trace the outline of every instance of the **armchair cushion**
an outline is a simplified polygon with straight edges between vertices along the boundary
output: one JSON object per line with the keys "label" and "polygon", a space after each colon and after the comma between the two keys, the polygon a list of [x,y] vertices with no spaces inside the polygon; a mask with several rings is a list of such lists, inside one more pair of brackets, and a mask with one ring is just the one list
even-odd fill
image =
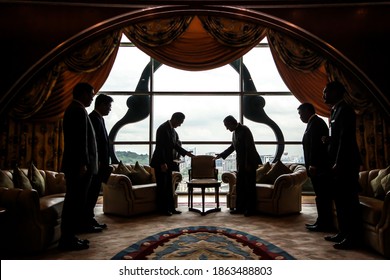
{"label": "armchair cushion", "polygon": [[129,177],[131,172],[131,168],[130,170],[126,165],[125,166],[121,160],[118,165],[113,171],[112,173],[117,174],[121,174],[125,175]]}
{"label": "armchair cushion", "polygon": [[274,185],[270,184],[256,184],[256,194],[258,199],[272,199],[273,194],[274,190]]}
{"label": "armchair cushion", "polygon": [[17,188],[25,190],[32,190],[32,186],[30,182],[30,181],[26,175],[20,168],[16,167],[15,167],[13,171],[13,181],[15,188]]}
{"label": "armchair cushion", "polygon": [[261,183],[270,184],[274,184],[274,183],[278,177],[285,174],[289,174],[293,172],[292,170],[291,170],[280,161],[277,161],[272,167],[265,175]]}
{"label": "armchair cushion", "polygon": [[28,170],[27,176],[30,181],[32,188],[36,190],[38,193],[41,198],[44,194],[45,196],[45,180],[41,173],[40,172],[35,166],[34,164],[31,164],[29,169]]}
{"label": "armchair cushion", "polygon": [[138,200],[148,200],[152,199],[152,200],[156,199],[155,192],[156,194],[155,188],[156,190],[156,185],[155,183],[151,183],[149,184],[134,185],[133,184],[132,189],[134,193],[134,198]]}
{"label": "armchair cushion", "polygon": [[382,189],[383,187],[384,191],[385,194],[390,191],[390,174],[387,174],[381,181]]}
{"label": "armchair cushion", "polygon": [[263,165],[260,165],[258,169],[256,171],[256,182],[258,183],[262,183],[267,172],[269,172],[271,170],[271,166],[269,162],[268,162]]}
{"label": "armchair cushion", "polygon": [[142,165],[141,166],[137,160],[133,170],[131,170],[128,176],[132,182],[133,185],[141,185],[148,184],[152,183],[152,174],[150,174]]}
{"label": "armchair cushion", "polygon": [[0,170],[0,187],[2,187],[10,189],[14,188],[14,185],[12,180],[4,171]]}
{"label": "armchair cushion", "polygon": [[381,169],[378,173],[378,174],[374,179],[370,181],[370,184],[372,188],[374,195],[375,198],[381,199],[383,200],[385,196],[385,191],[383,187],[381,182],[384,177],[390,173],[390,166],[385,169]]}

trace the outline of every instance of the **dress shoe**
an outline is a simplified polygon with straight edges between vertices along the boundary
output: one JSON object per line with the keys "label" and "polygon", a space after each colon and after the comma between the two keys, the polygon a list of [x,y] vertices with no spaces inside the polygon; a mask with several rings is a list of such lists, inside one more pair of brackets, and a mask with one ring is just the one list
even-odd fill
{"label": "dress shoe", "polygon": [[237,210],[232,210],[231,209],[230,214],[243,214],[243,211]]}
{"label": "dress shoe", "polygon": [[93,219],[91,224],[93,225],[91,226],[99,227],[103,229],[106,229],[107,227],[108,226],[104,223],[100,223],[95,219]]}
{"label": "dress shoe", "polygon": [[106,229],[107,228],[107,224],[103,223],[98,223],[93,226],[98,227],[102,229]]}
{"label": "dress shoe", "polygon": [[327,241],[338,243],[342,242],[345,238],[341,235],[340,234],[336,234],[336,235],[329,236],[325,236],[324,239]]}
{"label": "dress shoe", "polygon": [[170,213],[175,214],[181,214],[182,212],[178,210],[174,210]]}
{"label": "dress shoe", "polygon": [[333,227],[328,226],[324,226],[317,224],[318,225],[310,226],[306,226],[306,227],[309,231],[318,232],[330,232],[334,230]]}
{"label": "dress shoe", "polygon": [[87,239],[78,239],[78,242],[83,244],[87,244],[87,245],[91,242]]}
{"label": "dress shoe", "polygon": [[98,233],[102,232],[102,228],[100,227],[98,227],[90,225],[88,226],[83,226],[78,229],[78,232],[81,233]]}
{"label": "dress shoe", "polygon": [[89,244],[86,243],[84,239],[82,243],[81,241],[77,239],[72,239],[74,240],[63,241],[65,240],[60,240],[58,247],[59,250],[66,251],[75,251],[84,250],[89,248]]}
{"label": "dress shoe", "polygon": [[306,222],[305,227],[312,227],[317,225],[319,223],[316,222],[311,224],[307,223]]}
{"label": "dress shoe", "polygon": [[357,247],[357,243],[349,239],[343,239],[342,241],[333,245],[334,248],[337,249],[346,250],[351,249],[355,249]]}
{"label": "dress shoe", "polygon": [[167,216],[172,216],[172,212],[168,211],[162,211],[161,214]]}

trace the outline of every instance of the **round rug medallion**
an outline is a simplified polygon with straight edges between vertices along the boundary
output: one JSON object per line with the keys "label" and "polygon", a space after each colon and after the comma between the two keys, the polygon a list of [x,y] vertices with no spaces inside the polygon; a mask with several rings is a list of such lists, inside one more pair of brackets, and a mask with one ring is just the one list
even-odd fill
{"label": "round rug medallion", "polygon": [[112,259],[121,260],[257,260],[261,259],[266,260],[290,260],[295,259],[285,251],[270,243],[247,233],[227,228],[204,226],[193,226],[173,229],[158,233],[141,240],[115,255]]}

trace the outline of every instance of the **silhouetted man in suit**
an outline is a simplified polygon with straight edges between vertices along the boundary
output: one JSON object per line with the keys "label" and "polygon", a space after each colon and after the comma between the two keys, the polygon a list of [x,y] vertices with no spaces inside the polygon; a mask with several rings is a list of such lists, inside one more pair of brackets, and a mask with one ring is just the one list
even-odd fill
{"label": "silhouetted man in suit", "polygon": [[244,214],[246,217],[254,214],[256,207],[256,170],[261,162],[260,157],[256,149],[252,133],[248,127],[237,122],[237,121],[233,116],[229,115],[223,121],[226,128],[233,133],[231,146],[221,153],[216,155],[215,159],[222,158],[224,159],[228,156],[235,150],[236,152],[237,174],[236,193],[237,197],[236,202],[236,209],[230,212],[232,214]]}
{"label": "silhouetted man in suit", "polygon": [[91,186],[88,191],[86,210],[86,223],[94,227],[107,228],[107,224],[102,224],[95,220],[94,209],[101,190],[102,182],[106,183],[108,180],[113,167],[110,166],[109,143],[109,139],[103,116],[107,116],[111,110],[113,98],[104,94],[100,94],[96,97],[94,110],[89,115],[91,121],[94,128],[96,138],[98,154],[98,175],[93,176]]}
{"label": "silhouetted man in suit", "polygon": [[95,138],[95,132],[85,107],[90,106],[94,96],[94,90],[92,86],[86,83],[78,83],[73,90],[73,100],[66,110],[63,119],[64,143],[64,149],[62,165],[62,169],[65,174],[66,184],[66,193],[62,212],[61,235],[59,245],[59,249],[66,250],[80,250],[89,248],[89,240],[81,240],[76,237],[76,233],[84,226],[84,213],[86,205],[86,199],[91,180],[93,175],[97,174],[98,169],[97,158],[97,150]]}
{"label": "silhouetted man in suit", "polygon": [[362,226],[360,207],[358,194],[360,189],[358,180],[361,163],[360,155],[356,139],[356,116],[354,110],[343,99],[344,95],[346,91],[343,85],[338,81],[334,81],[327,84],[323,92],[323,96],[325,103],[332,106],[330,124],[329,137],[323,140],[329,144],[329,156],[332,169],[333,188],[332,192],[336,207],[339,232],[336,236],[326,236],[325,240],[336,242],[333,248],[340,249],[347,249],[356,247],[361,240]]}
{"label": "silhouetted man in suit", "polygon": [[302,140],[305,163],[308,175],[311,180],[316,197],[316,204],[318,217],[315,223],[306,225],[306,229],[313,231],[331,231],[334,229],[333,224],[333,202],[330,187],[331,182],[329,179],[330,175],[330,165],[328,157],[327,145],[322,142],[322,137],[328,135],[329,130],[324,120],[315,114],[315,109],[313,105],[309,103],[303,103],[298,108],[298,113],[302,122],[307,124]]}
{"label": "silhouetted man in suit", "polygon": [[171,119],[165,122],[157,128],[156,139],[156,147],[151,160],[151,167],[154,168],[156,177],[158,209],[162,214],[170,216],[173,214],[180,214],[181,212],[175,209],[173,194],[172,179],[172,171],[177,171],[178,166],[174,161],[177,157],[177,153],[183,156],[187,155],[193,158],[193,154],[182,148],[177,132],[174,130],[184,122],[185,116],[182,112],[177,112],[172,115]]}

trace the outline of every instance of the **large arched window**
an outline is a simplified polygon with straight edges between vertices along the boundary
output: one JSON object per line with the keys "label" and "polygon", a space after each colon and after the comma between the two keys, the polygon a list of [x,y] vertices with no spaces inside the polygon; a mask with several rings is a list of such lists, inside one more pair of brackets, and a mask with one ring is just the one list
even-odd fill
{"label": "large arched window", "polygon": [[[283,149],[280,158],[283,162],[291,162],[304,163],[301,141],[306,125],[301,122],[297,113],[299,102],[289,91],[279,75],[266,40],[263,41],[232,65],[228,65],[215,69],[204,71],[184,71],[160,64],[138,49],[124,36],[116,60],[109,77],[100,92],[111,95],[114,99],[111,113],[106,118],[106,125],[109,132],[116,131],[113,144],[116,160],[121,160],[126,163],[134,163],[138,161],[142,164],[148,164],[155,145],[155,132],[159,125],[169,119],[173,112],[180,111],[187,115],[184,124],[176,130],[186,150],[191,150],[196,154],[212,154],[222,152],[230,143],[232,135],[223,125],[223,119],[228,115],[233,115],[252,130],[258,151],[263,161],[274,161],[281,144]],[[261,96],[265,101],[264,111],[282,132],[282,137],[278,139],[273,127],[249,119],[243,114],[244,98],[252,96]],[[233,153],[230,158],[216,163],[221,172],[235,169],[235,157]],[[130,122],[118,126],[118,121],[123,120],[126,114],[137,114],[133,112],[146,110],[146,113],[139,113],[140,117],[132,117]],[[136,102],[129,105],[129,97],[148,98],[149,102],[141,105]],[[181,171],[185,177],[189,162],[188,158],[181,166]],[[243,66],[249,74],[243,75]]]}

